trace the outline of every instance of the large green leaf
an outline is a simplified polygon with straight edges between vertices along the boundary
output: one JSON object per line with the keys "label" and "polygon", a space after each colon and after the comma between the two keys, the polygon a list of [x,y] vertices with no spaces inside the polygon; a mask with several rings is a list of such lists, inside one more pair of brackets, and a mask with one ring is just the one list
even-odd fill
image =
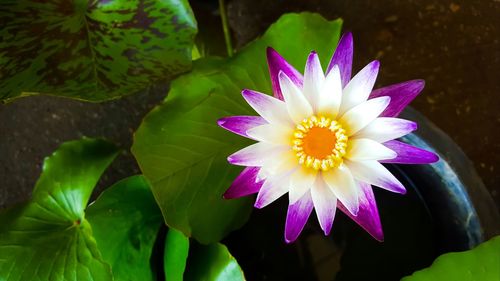
{"label": "large green leaf", "polygon": [[135,135],[132,151],[136,158],[144,175],[150,182],[167,224],[180,230],[188,236],[192,236],[202,243],[208,243],[218,241],[230,231],[240,227],[246,222],[251,208],[251,198],[228,200],[222,199],[222,195],[241,169],[227,164],[226,157],[251,142],[243,138],[227,132],[217,126],[216,122],[219,118],[230,115],[255,114],[239,95],[242,89],[247,88],[271,93],[271,84],[268,74],[266,59],[266,46],[272,46],[299,69],[303,69],[307,56],[311,50],[317,50],[324,63],[331,55],[338,40],[341,24],[340,20],[328,21],[316,14],[304,13],[284,15],[261,37],[243,49],[233,57],[225,60],[221,59],[207,58],[196,61],[192,72],[173,81],[170,93],[164,104],[152,110],[146,117]]}
{"label": "large green leaf", "polygon": [[8,210],[0,214],[0,280],[112,280],[111,269],[103,260],[93,237],[91,228],[84,216],[84,211],[92,191],[100,176],[117,154],[116,147],[102,140],[85,139],[65,143],[51,156],[45,160],[42,174],[33,191],[32,199],[24,204]]}
{"label": "large green leaf", "polygon": [[166,238],[164,252],[164,266],[165,276],[166,280],[171,281],[182,281],[186,266],[189,250],[189,238],[187,237],[181,232],[171,228],[168,231]]}
{"label": "large green leaf", "polygon": [[454,253],[448,253],[438,257],[430,267],[414,273],[411,276],[403,278],[402,281],[432,281],[436,280],[443,281],[500,281],[500,235],[490,240],[469,251]]}
{"label": "large green leaf", "polygon": [[236,260],[229,252],[225,245],[218,243],[214,243],[207,245],[201,245],[190,252],[187,268],[185,275],[185,280],[202,281],[224,281],[228,280],[235,281],[244,281],[245,279],[243,272]]}
{"label": "large green leaf", "polygon": [[86,211],[86,216],[92,227],[94,236],[103,259],[112,267],[114,280],[139,280],[144,281],[157,280],[156,273],[152,267],[151,260],[153,252],[153,247],[160,227],[163,223],[163,219],[148,185],[143,176],[134,176],[121,181],[104,191],[101,195]]}
{"label": "large green leaf", "polygon": [[93,101],[100,101],[114,98],[135,92],[155,81],[168,79],[174,75],[189,69],[191,65],[191,48],[197,28],[195,20],[187,0],[77,0],[73,1],[61,0],[3,0],[0,9],[0,100],[10,99],[35,92],[51,94]]}

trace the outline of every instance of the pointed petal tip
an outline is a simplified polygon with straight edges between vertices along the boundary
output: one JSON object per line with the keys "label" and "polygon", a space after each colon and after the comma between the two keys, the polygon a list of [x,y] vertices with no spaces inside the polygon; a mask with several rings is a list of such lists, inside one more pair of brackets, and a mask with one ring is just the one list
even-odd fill
{"label": "pointed petal tip", "polygon": [[223,125],[227,122],[227,118],[225,117],[218,119],[217,122],[218,126],[222,127],[223,129],[224,127]]}
{"label": "pointed petal tip", "polygon": [[409,82],[413,82],[415,86],[418,90],[419,91],[421,91],[425,86],[425,80],[421,79],[416,79]]}
{"label": "pointed petal tip", "polygon": [[427,164],[432,164],[440,161],[440,158],[436,153],[432,152],[428,152],[430,153],[429,157],[430,155],[429,163]]}
{"label": "pointed petal tip", "polygon": [[253,94],[252,93],[251,91],[247,89],[243,89],[241,92],[242,96],[245,98],[249,95]]}
{"label": "pointed petal tip", "polygon": [[254,207],[258,209],[261,209],[265,207],[266,206],[262,204],[262,201],[261,203],[258,199],[254,204]]}
{"label": "pointed petal tip", "polygon": [[378,70],[380,67],[380,61],[378,60],[373,60],[373,61],[369,63],[369,64],[374,71],[378,71]]}
{"label": "pointed petal tip", "polygon": [[266,48],[266,53],[268,56],[276,54],[277,52],[275,49],[269,46]]}
{"label": "pointed petal tip", "polygon": [[233,197],[232,197],[230,193],[229,195],[227,191],[222,195],[222,199],[227,200],[235,198]]}
{"label": "pointed petal tip", "polygon": [[416,122],[410,121],[409,124],[410,130],[413,131],[417,130],[418,128],[418,123]]}
{"label": "pointed petal tip", "polygon": [[331,226],[329,229],[324,229],[323,231],[325,236],[329,236],[331,232],[332,228]]}
{"label": "pointed petal tip", "polygon": [[344,33],[342,37],[343,40],[345,37],[345,40],[351,40],[352,42],[353,36],[351,31],[348,31]]}
{"label": "pointed petal tip", "polygon": [[379,235],[378,233],[376,234],[371,236],[379,242],[382,242],[380,243],[384,242],[384,234],[381,232]]}
{"label": "pointed petal tip", "polygon": [[399,186],[398,184],[397,188],[395,185],[394,191],[399,194],[404,195],[408,192],[407,191],[406,189],[403,185]]}

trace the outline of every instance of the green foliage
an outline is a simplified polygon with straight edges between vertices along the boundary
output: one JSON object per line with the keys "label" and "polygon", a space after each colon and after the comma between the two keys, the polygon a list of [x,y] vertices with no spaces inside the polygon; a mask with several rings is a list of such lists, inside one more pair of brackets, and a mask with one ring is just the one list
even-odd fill
{"label": "green foliage", "polygon": [[411,276],[403,278],[402,281],[428,281],[432,280],[447,281],[500,281],[500,235],[490,240],[469,251],[453,253],[448,253],[438,257],[430,267],[416,272]]}
{"label": "green foliage", "polygon": [[[166,239],[164,255],[164,267],[166,280],[171,281],[194,280],[197,281],[224,281],[229,280],[234,281],[245,280],[244,275],[237,262],[225,246],[219,243],[215,243],[207,245],[203,245],[195,244],[190,250],[190,241],[183,233],[174,229],[169,229]],[[186,271],[186,261],[188,263]]]}
{"label": "green foliage", "polygon": [[189,238],[185,236],[181,232],[174,229],[169,229],[166,238],[164,252],[164,266],[165,276],[166,280],[173,281],[182,281],[185,269],[189,251]]}
{"label": "green foliage", "polygon": [[271,93],[271,83],[269,78],[266,60],[266,47],[270,46],[274,48],[299,69],[303,69],[307,56],[311,50],[316,50],[325,64],[333,52],[339,37],[341,21],[328,21],[318,15],[309,13],[284,15],[260,38],[251,43],[232,58],[224,59],[204,58],[196,61],[192,72],[176,79],[172,84],[171,90],[164,104],[152,110],[145,118],[135,135],[132,151],[138,162],[144,175],[149,181],[167,224],[182,231],[185,235],[190,236],[205,244],[221,240],[227,233],[242,226],[246,221],[251,209],[251,198],[223,200],[222,195],[241,169],[227,164],[226,157],[252,142],[225,131],[217,126],[216,119],[231,115],[256,115],[239,94],[245,88]]}
{"label": "green foliage", "polygon": [[39,1],[31,0],[4,0],[0,10],[0,88],[0,100],[8,100],[23,95],[42,93],[57,95],[92,101],[99,101],[116,98],[142,89],[155,81],[166,80],[177,74],[188,70],[191,66],[191,49],[197,29],[195,20],[187,0],[166,0],[162,1],[150,0],[78,0],[74,1],[58,0]]}
{"label": "green foliage", "polygon": [[228,280],[235,281],[241,281],[245,280],[243,272],[234,257],[229,252],[226,246],[219,243],[215,243],[207,245],[203,245],[199,247],[194,251],[191,252],[188,263],[188,269],[185,275],[185,280],[202,281],[224,281]]}
{"label": "green foliage", "polygon": [[160,228],[163,223],[160,211],[157,206],[148,184],[142,176],[133,176],[117,183],[102,193],[100,197],[92,204],[88,208],[86,212],[88,221],[91,225],[95,239],[104,261],[111,265],[115,281],[126,280],[135,280],[148,281],[157,280],[154,270],[151,266],[151,261],[153,254],[153,247]]}
{"label": "green foliage", "polygon": [[42,174],[35,187],[31,200],[0,214],[0,280],[112,280],[111,269],[103,260],[92,235],[92,230],[84,215],[84,211],[92,191],[100,176],[115,157],[117,153],[116,147],[102,140],[83,139],[83,140],[65,143],[51,156],[45,160]]}

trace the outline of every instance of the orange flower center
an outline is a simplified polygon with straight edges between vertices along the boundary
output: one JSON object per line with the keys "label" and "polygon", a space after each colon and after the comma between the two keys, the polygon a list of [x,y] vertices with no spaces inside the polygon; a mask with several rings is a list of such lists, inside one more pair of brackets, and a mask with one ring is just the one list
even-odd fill
{"label": "orange flower center", "polygon": [[337,140],[334,132],[327,128],[319,127],[312,127],[306,134],[302,140],[303,144],[302,143],[304,153],[313,157],[321,160],[326,159],[327,156],[331,155],[335,147],[336,141]]}
{"label": "orange flower center", "polygon": [[346,154],[347,141],[348,139],[345,131],[337,121],[321,116],[312,116],[303,120],[296,128],[294,132],[292,141],[293,149],[296,153],[299,164],[312,168],[316,170],[321,170],[325,171],[338,166],[342,163],[342,157]]}

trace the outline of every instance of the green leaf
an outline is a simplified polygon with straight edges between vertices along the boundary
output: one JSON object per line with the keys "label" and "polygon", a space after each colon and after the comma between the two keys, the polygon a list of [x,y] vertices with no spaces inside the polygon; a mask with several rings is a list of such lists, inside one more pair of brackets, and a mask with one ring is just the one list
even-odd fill
{"label": "green leaf", "polygon": [[166,239],[164,253],[164,263],[165,279],[169,281],[182,281],[184,273],[186,266],[186,262],[188,257],[189,247],[189,238],[183,235],[183,233],[172,228],[170,228],[167,234]]}
{"label": "green leaf", "polygon": [[235,281],[245,280],[243,272],[234,257],[229,252],[225,245],[218,243],[207,245],[201,245],[191,252],[188,261],[188,268],[185,275],[185,280],[204,281],[224,281],[228,280]]}
{"label": "green leaf", "polygon": [[271,84],[266,63],[266,46],[272,46],[299,69],[303,69],[307,56],[311,50],[316,50],[325,64],[333,52],[339,37],[341,20],[328,21],[316,14],[303,13],[284,15],[261,37],[243,49],[232,58],[224,59],[205,58],[196,61],[192,72],[177,79],[172,84],[171,90],[164,104],[152,110],[146,117],[136,133],[132,151],[138,162],[144,175],[149,181],[167,224],[206,244],[220,240],[229,232],[242,226],[248,218],[251,208],[251,198],[224,200],[222,195],[242,168],[227,164],[226,157],[252,142],[241,137],[230,133],[218,127],[216,121],[222,117],[232,115],[256,115],[242,98],[240,92],[245,88],[271,93]]}
{"label": "green leaf", "polygon": [[78,0],[74,1],[56,0],[39,1],[33,0],[4,0],[0,12],[0,27],[0,100],[12,99],[21,95],[44,93],[92,101],[101,101],[127,95],[144,88],[153,82],[168,79],[177,74],[188,70],[191,66],[191,49],[197,29],[194,17],[187,0]]}
{"label": "green leaf", "polygon": [[102,259],[93,237],[91,227],[84,217],[84,211],[92,191],[99,178],[118,153],[115,146],[102,140],[84,139],[65,143],[51,156],[45,160],[42,174],[35,186],[31,200],[21,205],[8,210],[0,214],[0,280],[112,280],[110,267]]}
{"label": "green leaf", "polygon": [[117,183],[105,191],[101,195],[86,211],[87,218],[92,227],[94,236],[103,259],[112,267],[113,276],[115,281],[126,280],[157,280],[155,271],[151,266],[151,260],[154,244],[160,228],[163,223],[160,211],[151,192],[148,184],[142,176],[133,176]]}
{"label": "green leaf", "polygon": [[437,258],[429,268],[418,271],[409,276],[402,279],[404,281],[425,281],[429,280],[450,281],[500,281],[500,235],[490,240],[481,244],[477,247],[469,251],[445,254]]}

